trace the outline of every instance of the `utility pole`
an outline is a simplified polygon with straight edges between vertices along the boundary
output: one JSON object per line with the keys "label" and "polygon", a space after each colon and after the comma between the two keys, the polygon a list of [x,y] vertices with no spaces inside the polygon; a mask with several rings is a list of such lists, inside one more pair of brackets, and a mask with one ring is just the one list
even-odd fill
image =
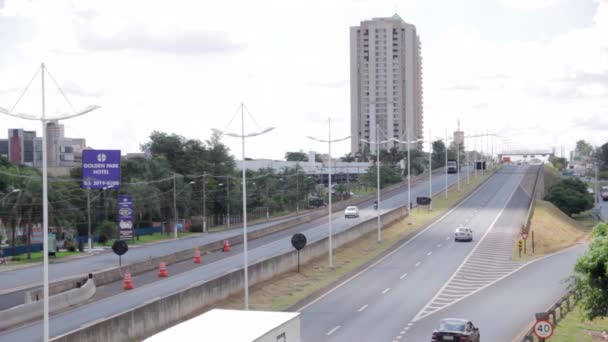
{"label": "utility pole", "polygon": [[431,201],[429,204],[429,211],[433,210],[432,209],[432,162],[433,144],[431,132],[431,130],[429,127],[429,199],[431,199]]}
{"label": "utility pole", "polygon": [[[380,160],[379,156],[380,152],[379,145],[379,127],[376,121],[376,142],[377,170],[377,242],[381,242],[381,229],[380,208]],[[409,202],[408,204],[408,217],[409,215]],[[409,197],[409,190],[408,195]]]}
{"label": "utility pole", "polygon": [[475,178],[477,178],[477,160],[478,156],[477,145],[477,131],[475,128],[473,136],[474,142],[474,162],[473,160],[474,168]]}
{"label": "utility pole", "polygon": [[206,184],[207,180],[206,179],[207,175],[205,172],[203,175],[203,232],[206,233],[207,231],[207,224],[206,205]]}
{"label": "utility pole", "polygon": [[178,215],[176,203],[176,175],[174,172],[173,179],[173,200],[174,220],[174,239],[178,239],[178,232],[177,228],[178,222]]}
{"label": "utility pole", "polygon": [[226,200],[227,204],[227,229],[230,229],[230,222],[231,224],[230,215],[230,199],[229,195],[230,177],[229,175],[225,178],[227,178],[227,202]]}
{"label": "utility pole", "polygon": [[91,218],[90,197],[90,180],[88,180],[87,183],[87,213],[88,233],[88,245],[89,253],[92,253],[92,233]]}
{"label": "utility pole", "polygon": [[447,128],[445,131],[445,137],[446,137],[444,142],[445,150],[445,195],[446,201],[448,198],[448,145],[447,132]]}

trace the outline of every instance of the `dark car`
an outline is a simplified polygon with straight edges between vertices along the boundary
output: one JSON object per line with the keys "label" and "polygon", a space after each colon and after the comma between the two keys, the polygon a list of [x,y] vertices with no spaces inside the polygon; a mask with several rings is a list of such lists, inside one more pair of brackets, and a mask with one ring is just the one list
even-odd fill
{"label": "dark car", "polygon": [[471,321],[464,319],[448,318],[440,321],[439,328],[433,332],[431,340],[433,342],[451,341],[458,342],[480,342],[480,336],[479,329],[473,325]]}

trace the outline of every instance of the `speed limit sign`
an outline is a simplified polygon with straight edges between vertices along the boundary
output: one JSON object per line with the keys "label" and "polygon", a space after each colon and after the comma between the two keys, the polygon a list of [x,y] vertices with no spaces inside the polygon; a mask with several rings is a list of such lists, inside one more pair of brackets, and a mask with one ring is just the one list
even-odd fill
{"label": "speed limit sign", "polygon": [[545,320],[537,320],[534,326],[534,334],[540,339],[546,339],[552,336],[553,332],[553,326],[549,321]]}

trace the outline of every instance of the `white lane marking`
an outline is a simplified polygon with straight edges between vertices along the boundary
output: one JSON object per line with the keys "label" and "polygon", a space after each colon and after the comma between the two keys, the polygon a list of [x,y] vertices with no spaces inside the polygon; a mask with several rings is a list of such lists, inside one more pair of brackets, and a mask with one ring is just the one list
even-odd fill
{"label": "white lane marking", "polygon": [[403,330],[399,333],[401,334],[405,334],[406,332],[407,331]]}
{"label": "white lane marking", "polygon": [[450,238],[450,236],[448,236],[447,235],[446,240],[449,240]]}
{"label": "white lane marking", "polygon": [[442,247],[442,244],[441,243],[437,245],[438,248]]}
{"label": "white lane marking", "polygon": [[408,327],[413,325],[413,322],[410,322],[408,325]]}
{"label": "white lane marking", "polygon": [[364,311],[368,306],[366,303],[364,306],[363,306],[359,309],[356,311],[360,312]]}
{"label": "white lane marking", "polygon": [[386,289],[382,291],[382,294],[385,294],[390,291],[390,288],[386,288]]}
{"label": "white lane marking", "polygon": [[432,253],[432,251],[431,251],[427,253],[427,256],[430,256]]}
{"label": "white lane marking", "polygon": [[404,279],[407,275],[407,273],[404,273],[400,278],[400,279]]}
{"label": "white lane marking", "polygon": [[339,325],[335,327],[326,333],[327,336],[329,336],[336,332],[337,330],[341,328],[341,326]]}
{"label": "white lane marking", "polygon": [[403,329],[407,331],[408,329],[409,331],[409,326],[407,327],[406,327]]}
{"label": "white lane marking", "polygon": [[402,336],[398,336],[396,337],[398,340],[402,338]]}
{"label": "white lane marking", "polygon": [[[437,293],[423,308],[433,303],[435,300],[442,292],[454,279],[459,272],[465,265],[469,259],[470,259],[477,249],[492,230],[497,222],[504,212],[518,188],[519,187],[514,187],[514,188],[510,195],[505,202],[502,209],[501,209],[492,222],[487,230],[482,237],[473,248],[460,265],[448,280]],[[414,322],[429,315],[422,316],[422,310],[414,318]],[[471,296],[471,294],[465,296],[452,304]],[[438,312],[437,310],[432,313]]]}
{"label": "white lane marking", "polygon": [[[302,311],[316,303],[346,284],[379,264],[401,250],[437,224],[442,221],[456,210],[466,203],[475,195],[490,184],[491,177],[489,177],[472,192],[463,199],[455,206],[449,210],[440,217],[410,239],[406,241],[401,245],[372,264],[358,273],[345,280],[314,300],[294,311]],[[446,239],[449,240],[450,236]]]}
{"label": "white lane marking", "polygon": [[415,265],[415,267],[417,267],[421,265],[421,262],[417,262]]}

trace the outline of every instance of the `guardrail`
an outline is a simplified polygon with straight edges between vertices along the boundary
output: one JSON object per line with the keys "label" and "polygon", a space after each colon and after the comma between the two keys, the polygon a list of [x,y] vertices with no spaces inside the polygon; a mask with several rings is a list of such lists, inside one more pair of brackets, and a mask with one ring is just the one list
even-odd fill
{"label": "guardrail", "polygon": [[528,232],[530,227],[531,220],[534,212],[535,205],[535,201],[537,196],[538,190],[538,181],[541,176],[541,172],[544,168],[543,164],[538,169],[536,175],[534,183],[533,190],[530,196],[530,203],[526,216],[524,225],[523,225],[526,232]]}
{"label": "guardrail", "polygon": [[[25,304],[17,305],[6,310],[0,311],[0,330],[2,330],[37,319],[43,318],[43,304],[42,297],[39,297],[34,300],[28,300]],[[82,286],[81,284],[76,288],[49,297],[49,303],[50,313],[53,314],[70,307],[80,305],[93,297],[96,292],[96,286],[91,275]]]}
{"label": "guardrail", "polygon": [[[575,290],[571,290],[564,296],[548,309],[546,312],[551,323],[555,326],[575,307],[576,303],[580,300],[581,296]],[[533,331],[533,323],[532,327],[527,330],[524,336],[519,342],[531,342],[544,341],[544,339],[538,339]]]}

